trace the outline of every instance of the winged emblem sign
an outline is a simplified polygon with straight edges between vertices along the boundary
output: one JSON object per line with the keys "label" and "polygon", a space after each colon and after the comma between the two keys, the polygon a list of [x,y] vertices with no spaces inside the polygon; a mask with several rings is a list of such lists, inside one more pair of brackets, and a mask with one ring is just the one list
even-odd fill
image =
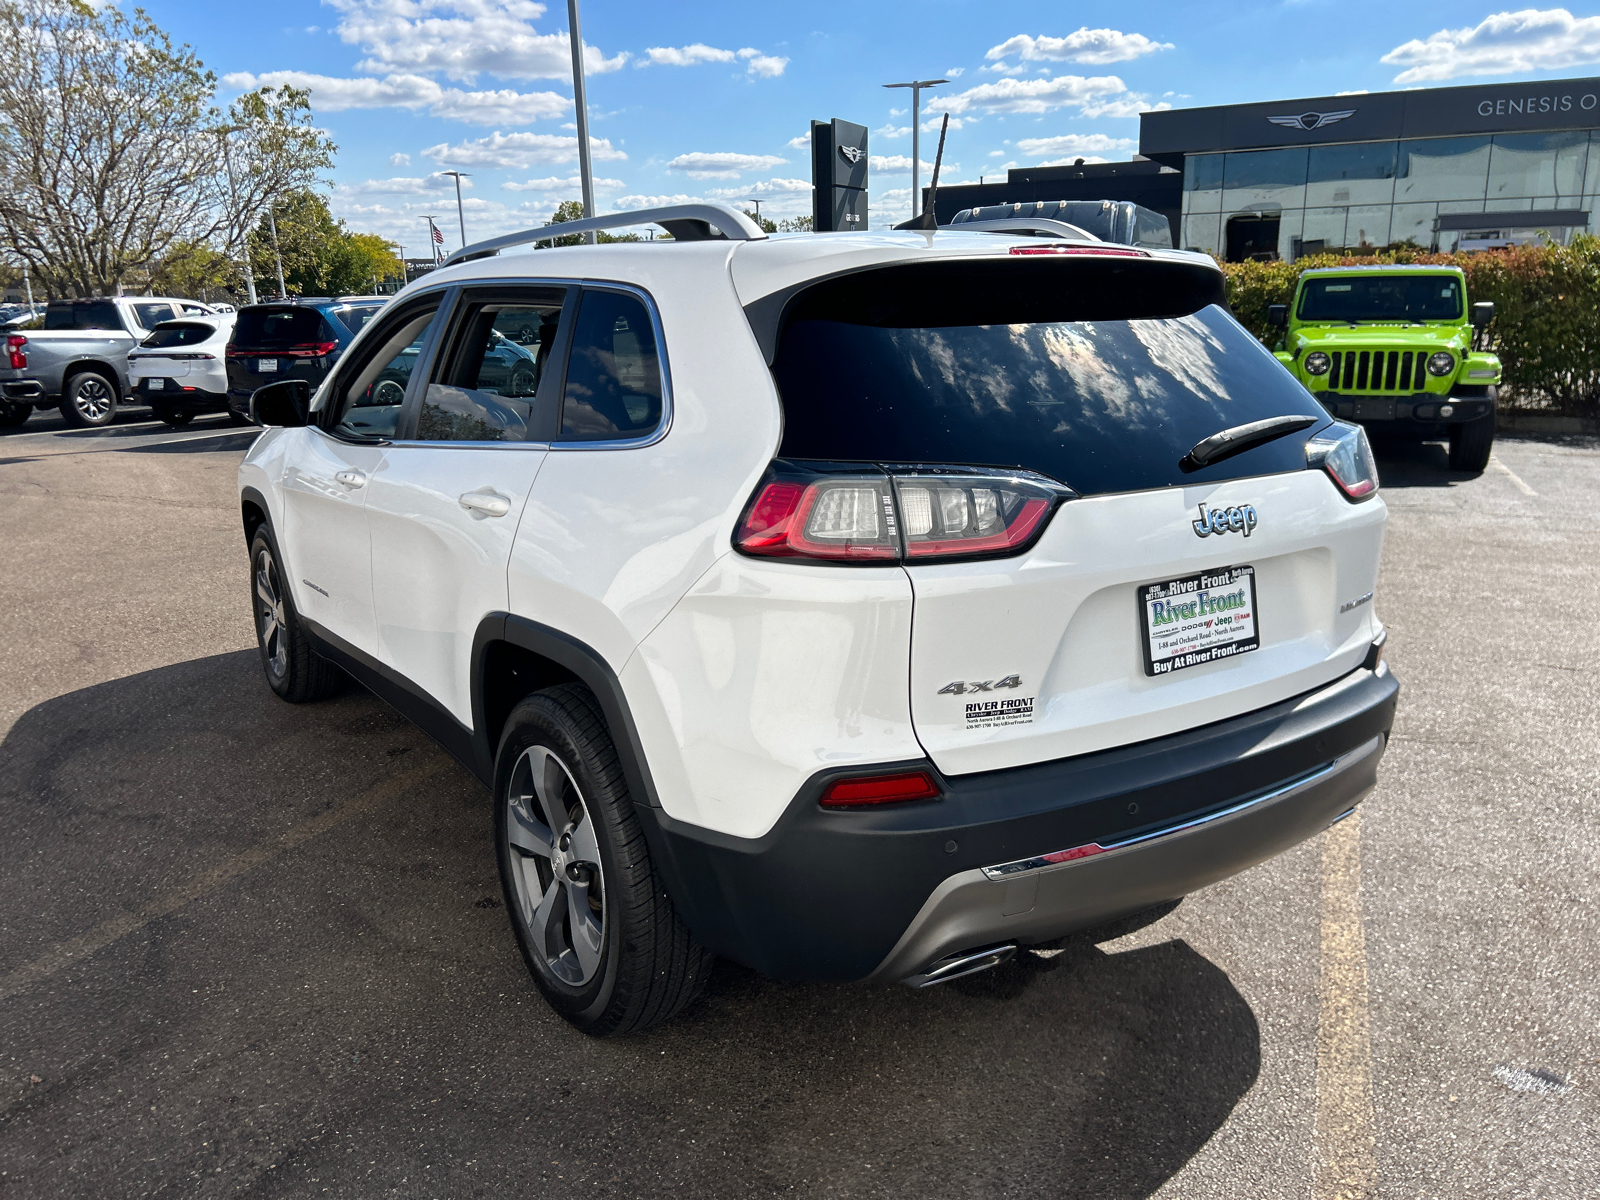
{"label": "winged emblem sign", "polygon": [[838,147],[840,155],[853,166],[860,161],[864,153],[859,147],[848,145],[842,145]]}
{"label": "winged emblem sign", "polygon": [[1312,131],[1343,120],[1355,114],[1355,109],[1328,112],[1308,112],[1298,115],[1268,116],[1268,121],[1276,125],[1306,131]]}

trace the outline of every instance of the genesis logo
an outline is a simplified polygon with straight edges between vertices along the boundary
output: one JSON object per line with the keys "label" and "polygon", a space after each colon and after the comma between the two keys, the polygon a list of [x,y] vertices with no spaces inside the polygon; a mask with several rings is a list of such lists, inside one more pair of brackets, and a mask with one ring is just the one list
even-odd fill
{"label": "genesis logo", "polygon": [[1279,126],[1306,131],[1312,131],[1341,121],[1354,115],[1356,109],[1351,109],[1324,113],[1308,112],[1297,115],[1273,116],[1266,117],[1269,122]]}
{"label": "genesis logo", "polygon": [[854,146],[842,145],[838,147],[839,154],[849,163],[853,166],[857,164],[863,157],[865,152],[861,148]]}
{"label": "genesis logo", "polygon": [[1231,532],[1241,532],[1247,539],[1258,524],[1257,512],[1252,505],[1235,506],[1224,509],[1210,509],[1203,503],[1198,505],[1199,519],[1190,523],[1196,535],[1203,538],[1214,534],[1219,536]]}

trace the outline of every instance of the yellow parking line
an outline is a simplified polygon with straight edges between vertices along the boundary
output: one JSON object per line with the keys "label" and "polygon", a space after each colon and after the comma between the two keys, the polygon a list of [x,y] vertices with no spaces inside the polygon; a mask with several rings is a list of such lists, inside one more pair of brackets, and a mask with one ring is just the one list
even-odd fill
{"label": "yellow parking line", "polygon": [[1366,1200],[1375,1194],[1377,1179],[1371,1061],[1367,967],[1361,900],[1360,817],[1359,809],[1325,834],[1322,863],[1321,978],[1317,1065],[1314,1200]]}
{"label": "yellow parking line", "polygon": [[132,912],[122,913],[72,938],[58,943],[30,962],[0,976],[0,1002],[7,999],[144,926],[179,909],[225,883],[260,866],[355,817],[369,813],[397,795],[444,769],[448,762],[441,757],[391,777],[340,806],[325,811],[280,835],[225,861]]}

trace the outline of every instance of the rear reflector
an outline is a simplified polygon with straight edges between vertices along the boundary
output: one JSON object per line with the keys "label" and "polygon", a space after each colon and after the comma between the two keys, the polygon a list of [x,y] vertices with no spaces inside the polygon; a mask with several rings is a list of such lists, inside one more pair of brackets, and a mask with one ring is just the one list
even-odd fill
{"label": "rear reflector", "polygon": [[821,806],[832,808],[852,808],[921,800],[937,799],[941,793],[931,777],[923,770],[885,775],[836,780],[827,786],[820,800]]}
{"label": "rear reflector", "polygon": [[1146,252],[1130,248],[1070,245],[1061,246],[1051,245],[1012,246],[1008,253],[1019,256],[1047,255],[1110,256],[1141,257],[1150,257]]}

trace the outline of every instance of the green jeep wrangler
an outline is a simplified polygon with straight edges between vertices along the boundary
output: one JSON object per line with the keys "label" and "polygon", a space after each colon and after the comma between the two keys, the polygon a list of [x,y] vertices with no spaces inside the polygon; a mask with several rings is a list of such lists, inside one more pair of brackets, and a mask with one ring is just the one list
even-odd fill
{"label": "green jeep wrangler", "polygon": [[1372,435],[1427,440],[1448,438],[1450,468],[1479,474],[1487,465],[1494,440],[1496,404],[1502,365],[1493,354],[1475,352],[1495,312],[1492,302],[1467,305],[1464,271],[1456,267],[1398,265],[1311,269],[1301,275],[1292,305],[1271,305],[1268,321],[1285,330],[1276,355],[1333,416],[1365,424]]}

